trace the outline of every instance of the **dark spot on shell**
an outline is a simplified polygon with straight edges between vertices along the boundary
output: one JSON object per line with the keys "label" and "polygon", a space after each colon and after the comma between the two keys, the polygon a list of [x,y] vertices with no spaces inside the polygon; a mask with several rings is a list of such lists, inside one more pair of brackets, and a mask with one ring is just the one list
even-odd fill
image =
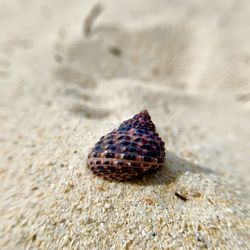
{"label": "dark spot on shell", "polygon": [[130,145],[130,142],[126,141],[122,141],[121,144],[121,145],[126,146]]}
{"label": "dark spot on shell", "polygon": [[129,146],[128,151],[132,153],[136,152],[136,148],[130,147]]}
{"label": "dark spot on shell", "polygon": [[118,140],[122,140],[129,141],[130,139],[130,137],[129,136],[125,136],[124,135],[117,137]]}
{"label": "dark spot on shell", "polygon": [[136,156],[132,154],[125,154],[124,157],[124,159],[129,160],[136,160]]}
{"label": "dark spot on shell", "polygon": [[142,140],[142,138],[138,138],[134,140],[137,142],[141,142]]}
{"label": "dark spot on shell", "polygon": [[103,166],[99,166],[98,169],[99,172],[104,172],[104,167]]}
{"label": "dark spot on shell", "polygon": [[142,166],[140,165],[142,164],[138,163],[133,162],[132,164],[131,162],[131,166],[135,168]]}
{"label": "dark spot on shell", "polygon": [[158,162],[159,163],[164,163],[164,159],[160,159],[159,157]]}
{"label": "dark spot on shell", "polygon": [[116,147],[112,145],[111,145],[107,147],[109,148],[108,149],[112,151],[116,149]]}
{"label": "dark spot on shell", "polygon": [[92,156],[94,157],[94,158],[98,156],[98,153],[96,152],[94,152]]}
{"label": "dark spot on shell", "polygon": [[113,166],[109,166],[109,170],[112,172],[114,172],[116,168]]}
{"label": "dark spot on shell", "polygon": [[155,149],[149,144],[145,144],[144,146],[143,144],[143,149],[150,150],[151,150],[151,151]]}
{"label": "dark spot on shell", "polygon": [[157,158],[159,156],[159,152],[149,151],[144,155],[148,157]]}
{"label": "dark spot on shell", "polygon": [[108,152],[108,154],[107,152],[105,156],[108,158],[114,158],[115,154],[113,153]]}
{"label": "dark spot on shell", "polygon": [[147,162],[151,162],[152,161],[150,157],[144,156],[144,161]]}
{"label": "dark spot on shell", "polygon": [[103,148],[99,145],[95,147],[94,149],[95,151],[99,151]]}

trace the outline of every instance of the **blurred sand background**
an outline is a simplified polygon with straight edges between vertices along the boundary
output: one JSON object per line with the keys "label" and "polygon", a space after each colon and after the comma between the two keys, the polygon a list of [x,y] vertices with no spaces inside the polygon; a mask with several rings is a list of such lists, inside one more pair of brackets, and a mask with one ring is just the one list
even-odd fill
{"label": "blurred sand background", "polygon": [[[95,1],[35,1],[27,0],[14,1],[0,0],[0,148],[0,249],[207,249],[249,249],[250,241],[249,197],[250,125],[250,2],[246,0],[198,1],[139,0],[135,1],[108,0],[101,2],[102,12],[90,26],[88,22],[96,5]],[[148,109],[167,148],[166,166],[155,174],[130,183],[107,182],[92,175],[85,163],[88,151],[99,138],[142,109]],[[176,191],[187,198],[186,202],[175,196]]]}

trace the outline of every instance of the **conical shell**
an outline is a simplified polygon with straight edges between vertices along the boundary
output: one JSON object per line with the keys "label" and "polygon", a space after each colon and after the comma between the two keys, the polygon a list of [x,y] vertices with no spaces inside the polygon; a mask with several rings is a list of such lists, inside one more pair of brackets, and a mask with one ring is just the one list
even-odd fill
{"label": "conical shell", "polygon": [[88,165],[93,172],[95,174],[109,180],[119,180],[121,181],[131,179],[154,171],[163,165],[165,157],[165,152],[164,143],[156,132],[155,127],[148,112],[145,110],[136,115],[132,118],[123,122],[118,129],[114,130],[101,138],[95,145],[88,156]]}

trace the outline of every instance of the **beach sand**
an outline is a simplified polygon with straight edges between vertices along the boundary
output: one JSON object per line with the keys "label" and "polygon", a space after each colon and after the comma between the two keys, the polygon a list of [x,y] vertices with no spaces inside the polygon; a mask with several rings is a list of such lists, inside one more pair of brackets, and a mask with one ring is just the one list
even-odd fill
{"label": "beach sand", "polygon": [[[99,4],[92,1],[1,1],[0,6],[1,43],[0,52],[0,249],[215,249],[249,249],[250,241],[249,191],[250,133],[250,31],[250,4],[248,0],[196,1],[141,0],[137,1],[104,1]],[[94,176],[86,165],[86,158],[90,148],[104,135],[144,108],[149,111],[160,135],[166,144],[166,165],[156,173],[131,182],[123,183],[106,181]]]}

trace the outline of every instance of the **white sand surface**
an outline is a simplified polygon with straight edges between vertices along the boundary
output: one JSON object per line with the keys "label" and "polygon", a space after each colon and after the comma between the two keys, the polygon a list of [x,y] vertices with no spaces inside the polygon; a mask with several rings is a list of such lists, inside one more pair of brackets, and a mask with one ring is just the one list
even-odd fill
{"label": "white sand surface", "polygon": [[[88,34],[84,34],[85,24],[95,3],[91,1],[30,1],[1,1],[0,6],[0,185],[0,249],[207,249],[249,249],[250,241],[249,191],[250,133],[250,4],[249,0],[195,1],[140,0],[136,1],[101,1],[103,10],[93,23]],[[157,173],[129,183],[108,182],[92,175],[86,164],[86,157],[89,149],[101,136],[115,128],[123,121],[144,109],[148,109],[160,135],[166,143],[166,165]],[[186,202],[178,198],[176,192],[186,197]]]}

